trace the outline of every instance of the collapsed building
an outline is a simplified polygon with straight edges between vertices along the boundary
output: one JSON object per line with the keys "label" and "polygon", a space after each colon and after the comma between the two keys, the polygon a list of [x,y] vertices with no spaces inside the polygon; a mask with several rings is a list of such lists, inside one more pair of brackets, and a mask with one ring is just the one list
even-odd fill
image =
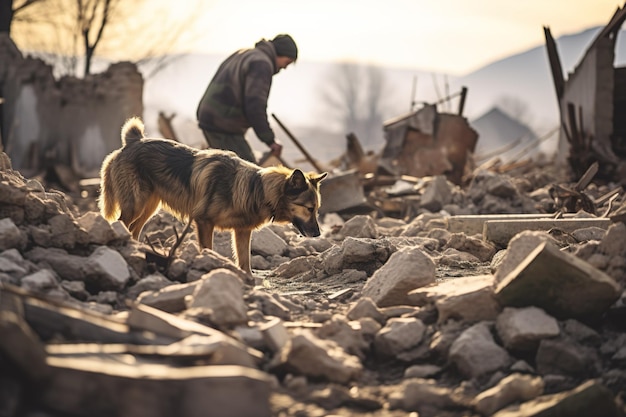
{"label": "collapsed building", "polygon": [[607,24],[597,35],[572,73],[565,80],[556,44],[548,27],[544,27],[547,51],[560,113],[560,130],[557,160],[561,163],[567,162],[577,176],[582,175],[593,162],[598,162],[600,166],[598,178],[617,181],[626,184],[626,67],[613,67],[618,32],[626,18],[626,8],[618,7],[615,13]]}
{"label": "collapsed building", "polygon": [[105,156],[120,146],[119,128],[129,116],[143,114],[143,77],[135,65],[127,62],[115,63],[102,73],[91,75],[83,79],[67,76],[55,81],[52,67],[39,58],[24,57],[7,34],[0,34],[0,95],[3,99],[0,115],[0,136],[2,140],[0,147],[9,155],[15,168],[30,175],[38,175],[44,172],[60,175],[71,169],[69,176],[75,179],[97,177],[101,163]]}

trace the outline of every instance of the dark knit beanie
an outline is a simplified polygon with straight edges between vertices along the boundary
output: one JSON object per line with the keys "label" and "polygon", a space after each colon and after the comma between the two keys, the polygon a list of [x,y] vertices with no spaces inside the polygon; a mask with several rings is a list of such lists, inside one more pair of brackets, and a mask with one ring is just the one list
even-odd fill
{"label": "dark knit beanie", "polygon": [[291,36],[287,34],[278,34],[275,38],[271,40],[275,48],[277,56],[285,56],[296,60],[298,55],[298,50],[295,42]]}

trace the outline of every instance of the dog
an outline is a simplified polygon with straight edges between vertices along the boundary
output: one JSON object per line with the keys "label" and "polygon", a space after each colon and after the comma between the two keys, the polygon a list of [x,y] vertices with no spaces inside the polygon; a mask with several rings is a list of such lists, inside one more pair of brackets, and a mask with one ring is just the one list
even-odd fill
{"label": "dog", "polygon": [[110,221],[121,220],[130,231],[134,239],[138,240],[144,225],[161,206],[182,221],[191,221],[195,226],[200,247],[212,249],[214,230],[231,230],[234,259],[240,268],[251,275],[250,258],[250,241],[252,231],[272,221],[281,224],[291,223],[304,237],[316,237],[321,235],[317,217],[321,201],[319,184],[328,174],[305,173],[299,169],[290,169],[283,166],[261,167],[238,157],[234,152],[214,149],[197,149],[169,139],[147,138],[144,133],[144,124],[140,118],[134,116],[125,122],[121,131],[122,146],[105,157],[100,170],[101,186],[98,206],[104,218]]}

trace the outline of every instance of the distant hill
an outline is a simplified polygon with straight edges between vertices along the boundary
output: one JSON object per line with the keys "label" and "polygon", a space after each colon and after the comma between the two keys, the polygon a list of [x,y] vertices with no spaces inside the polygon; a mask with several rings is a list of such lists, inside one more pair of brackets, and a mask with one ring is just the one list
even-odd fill
{"label": "distant hill", "polygon": [[[532,115],[532,126],[537,131],[548,130],[558,123],[558,106],[548,60],[545,44],[494,62],[455,80],[454,87],[467,86],[469,90],[467,105],[467,113],[469,118],[476,117],[491,108],[498,97],[507,96],[515,97],[528,104]],[[566,80],[568,75],[580,61],[601,27],[595,27],[576,34],[563,36],[555,40]],[[619,39],[616,48],[616,62],[618,66],[626,56],[626,44]]]}
{"label": "distant hill", "polygon": [[[544,44],[494,62],[461,77],[416,70],[383,68],[387,87],[387,110],[389,118],[409,112],[412,101],[433,103],[443,96],[456,93],[465,85],[468,89],[464,113],[470,122],[485,114],[503,97],[514,97],[528,106],[529,119],[527,123],[538,136],[555,127],[558,121],[558,108],[548,61],[546,49]],[[345,135],[350,132],[339,132],[330,129],[320,91],[328,82],[335,64],[307,61],[303,59],[274,77],[269,103],[269,112],[275,113],[313,156],[325,161],[340,155],[345,149]],[[183,141],[204,146],[204,139],[196,127],[195,116],[196,106],[205,88],[224,56],[187,55],[180,57],[154,76],[147,79],[144,90],[144,105],[147,130],[156,133],[156,116],[159,111],[178,114],[172,123]],[[580,60],[600,27],[594,27],[578,33],[559,37],[555,40],[566,78]],[[616,47],[616,66],[622,65],[626,56],[626,44],[621,30]],[[280,128],[275,126],[277,136],[287,147],[286,154],[297,156],[299,152]],[[265,147],[252,135],[250,142],[257,151],[265,151]],[[448,111],[457,112],[454,103]],[[380,136],[382,142],[383,134],[381,125]]]}
{"label": "distant hill", "polygon": [[[506,162],[509,158],[513,157],[519,145],[528,145],[537,139],[536,135],[528,126],[513,118],[498,107],[493,107],[483,115],[471,122],[472,127],[476,130],[479,135],[479,139],[475,151],[477,158],[481,159],[487,156],[496,156]],[[517,144],[514,149],[504,153],[503,146],[508,143],[512,145]]]}

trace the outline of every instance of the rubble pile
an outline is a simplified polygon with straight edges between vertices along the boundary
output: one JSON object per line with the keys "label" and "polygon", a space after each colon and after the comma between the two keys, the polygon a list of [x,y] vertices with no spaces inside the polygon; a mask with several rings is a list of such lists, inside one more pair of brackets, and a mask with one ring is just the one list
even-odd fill
{"label": "rubble pile", "polygon": [[[253,280],[231,263],[228,234],[218,234],[214,251],[199,251],[193,231],[185,236],[174,256],[164,263],[157,262],[180,235],[183,225],[162,212],[148,223],[145,233],[151,246],[133,240],[121,222],[109,224],[94,210],[81,210],[75,199],[14,171],[4,153],[0,159],[0,416],[318,416],[341,415],[402,416],[624,416],[626,411],[626,226],[619,216],[598,216],[584,211],[553,218],[548,181],[534,181],[486,171],[476,173],[465,190],[438,177],[427,180],[414,200],[414,217],[397,218],[385,216],[324,214],[320,238],[301,238],[289,227],[270,225],[252,234]],[[596,197],[606,194],[609,188],[591,185],[587,192]]]}

